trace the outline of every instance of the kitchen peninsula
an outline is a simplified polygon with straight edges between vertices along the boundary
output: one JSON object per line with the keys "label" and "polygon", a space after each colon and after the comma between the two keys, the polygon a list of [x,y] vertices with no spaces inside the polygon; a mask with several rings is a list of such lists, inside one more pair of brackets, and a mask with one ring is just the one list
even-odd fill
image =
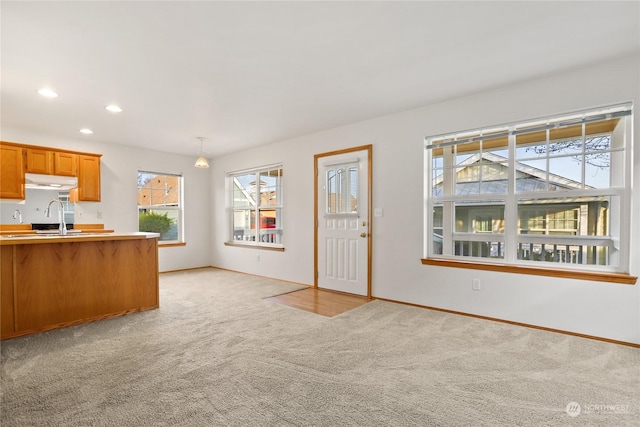
{"label": "kitchen peninsula", "polygon": [[88,233],[66,235],[36,234],[16,234],[0,236],[0,339],[6,339],[157,308],[159,304],[158,256],[157,249],[158,234],[153,233]]}

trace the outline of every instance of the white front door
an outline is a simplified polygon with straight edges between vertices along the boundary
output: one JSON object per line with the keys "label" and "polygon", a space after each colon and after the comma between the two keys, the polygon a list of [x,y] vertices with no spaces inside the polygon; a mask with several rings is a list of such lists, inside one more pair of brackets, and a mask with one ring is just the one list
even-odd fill
{"label": "white front door", "polygon": [[316,156],[316,167],[317,177],[316,200],[317,209],[316,216],[316,257],[317,287],[360,295],[370,296],[369,276],[370,268],[369,264],[371,247],[369,207],[370,190],[369,176],[371,146],[348,150]]}

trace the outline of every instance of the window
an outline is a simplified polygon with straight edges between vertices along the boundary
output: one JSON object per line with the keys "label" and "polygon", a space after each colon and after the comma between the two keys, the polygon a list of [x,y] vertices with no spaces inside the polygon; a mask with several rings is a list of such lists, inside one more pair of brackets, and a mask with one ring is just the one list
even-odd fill
{"label": "window", "polygon": [[425,221],[425,257],[527,266],[559,266],[569,269],[619,273],[628,271],[630,200],[630,185],[631,105],[622,105],[613,107],[524,123],[512,124],[461,133],[426,138]]}
{"label": "window", "polygon": [[267,167],[229,174],[228,178],[231,188],[230,192],[232,197],[231,207],[232,242],[255,246],[283,247],[283,169],[281,165]]}
{"label": "window", "polygon": [[180,175],[142,171],[138,171],[138,201],[139,231],[160,233],[159,242],[183,242],[183,226],[182,222],[183,214],[182,190],[184,178]]}
{"label": "window", "polygon": [[64,209],[63,208],[64,215],[64,219],[66,224],[74,224],[74,205],[71,199],[69,191],[62,191],[58,193],[58,199],[62,202]]}
{"label": "window", "polygon": [[358,214],[358,168],[357,164],[336,166],[336,168],[331,168],[326,171],[326,204],[326,214]]}

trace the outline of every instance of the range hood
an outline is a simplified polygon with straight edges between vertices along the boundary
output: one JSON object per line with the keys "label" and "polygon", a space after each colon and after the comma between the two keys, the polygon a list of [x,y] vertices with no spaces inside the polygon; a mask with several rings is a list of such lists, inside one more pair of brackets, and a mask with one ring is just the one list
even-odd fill
{"label": "range hood", "polygon": [[35,174],[25,173],[25,188],[30,189],[59,190],[57,191],[68,190],[78,187],[78,182],[77,177],[63,176],[55,175]]}

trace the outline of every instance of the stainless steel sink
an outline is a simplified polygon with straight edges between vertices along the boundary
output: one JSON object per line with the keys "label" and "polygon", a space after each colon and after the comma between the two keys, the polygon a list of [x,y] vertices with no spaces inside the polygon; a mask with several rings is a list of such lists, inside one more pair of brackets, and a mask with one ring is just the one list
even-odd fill
{"label": "stainless steel sink", "polygon": [[[59,230],[36,230],[36,234],[39,235],[50,235],[61,236]],[[82,230],[68,230],[66,235],[80,234]]]}
{"label": "stainless steel sink", "polygon": [[20,234],[18,235],[3,235],[0,237],[9,238],[37,238],[56,237],[60,237],[60,235],[54,234]]}
{"label": "stainless steel sink", "polygon": [[107,235],[110,233],[75,233],[64,235],[48,233],[44,234],[27,234],[5,235],[1,235],[0,237],[9,238],[20,238],[25,239],[32,238],[30,239],[52,238],[64,238],[77,237],[90,236],[103,235]]}
{"label": "stainless steel sink", "polygon": [[114,233],[102,232],[82,232],[78,231],[64,235],[49,233],[25,234],[12,234],[0,235],[1,238],[22,239],[31,239],[54,238],[64,238],[81,237],[110,236]]}

